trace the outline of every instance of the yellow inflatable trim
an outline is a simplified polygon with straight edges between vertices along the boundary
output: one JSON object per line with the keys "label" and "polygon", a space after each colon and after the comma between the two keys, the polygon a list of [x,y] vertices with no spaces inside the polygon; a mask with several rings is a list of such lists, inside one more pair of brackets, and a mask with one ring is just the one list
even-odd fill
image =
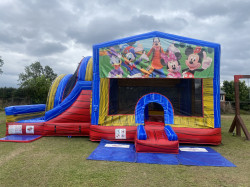
{"label": "yellow inflatable trim", "polygon": [[22,120],[27,120],[29,119],[41,117],[45,115],[45,111],[41,111],[43,112],[38,112],[23,114],[11,115],[7,115],[6,118],[6,122],[14,122]]}
{"label": "yellow inflatable trim", "polygon": [[93,58],[91,57],[88,62],[85,75],[85,81],[92,81],[93,75]]}
{"label": "yellow inflatable trim", "polygon": [[54,100],[57,89],[60,82],[65,75],[66,74],[62,74],[58,76],[53,82],[50,88],[47,99],[46,106],[46,111],[48,111],[52,109],[53,109],[54,105]]}

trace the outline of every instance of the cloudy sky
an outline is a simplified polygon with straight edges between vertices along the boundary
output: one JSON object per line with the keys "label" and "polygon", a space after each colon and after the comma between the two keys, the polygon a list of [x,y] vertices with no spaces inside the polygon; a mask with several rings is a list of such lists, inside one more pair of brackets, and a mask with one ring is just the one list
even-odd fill
{"label": "cloudy sky", "polygon": [[250,74],[250,1],[238,0],[240,1],[196,0],[185,1],[149,0],[95,0],[91,1],[75,0],[0,0],[0,55],[5,63],[2,68],[4,72],[0,77],[0,86],[17,87],[18,74],[24,71],[24,67],[36,61],[40,61],[43,66],[48,65],[52,67],[57,74],[67,73],[73,73],[82,56],[92,55],[92,45],[111,40],[152,31],[159,31],[213,42],[220,43],[222,48],[221,59],[221,80],[232,80],[234,74]]}

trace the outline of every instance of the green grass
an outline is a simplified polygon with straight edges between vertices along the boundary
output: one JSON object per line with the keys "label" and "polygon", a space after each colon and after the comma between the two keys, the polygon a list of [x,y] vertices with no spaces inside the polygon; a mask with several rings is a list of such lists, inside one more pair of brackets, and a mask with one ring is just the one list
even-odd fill
{"label": "green grass", "polygon": [[[91,142],[86,138],[74,137],[70,139],[66,137],[46,137],[31,143],[0,143],[0,186],[249,186],[250,182],[250,141],[246,141],[245,138],[237,137],[227,133],[232,121],[233,115],[222,116],[222,144],[218,146],[211,147],[238,166],[236,168],[183,166],[181,165],[176,166],[166,165],[142,164],[117,162],[95,161],[85,160],[97,146],[99,143]],[[5,116],[3,112],[0,112],[0,137],[5,136]],[[246,114],[243,118],[248,126],[250,132],[250,116]]]}

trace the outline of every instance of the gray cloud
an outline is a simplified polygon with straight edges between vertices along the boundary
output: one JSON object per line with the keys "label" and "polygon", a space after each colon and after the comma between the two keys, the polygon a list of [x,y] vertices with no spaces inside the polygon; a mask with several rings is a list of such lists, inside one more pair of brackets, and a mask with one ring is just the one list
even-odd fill
{"label": "gray cloud", "polygon": [[131,17],[127,20],[120,20],[116,18],[112,17],[97,17],[91,20],[89,24],[85,26],[70,28],[67,33],[71,38],[84,45],[89,47],[94,44],[100,43],[106,41],[113,40],[121,37],[128,36],[128,33],[144,32],[153,31],[153,29],[158,30],[165,30],[167,27],[171,31],[183,29],[188,23],[184,18],[164,19],[165,18],[160,19],[156,19],[154,16],[141,14],[142,15],[136,15]]}
{"label": "gray cloud", "polygon": [[27,49],[26,49],[28,54],[31,55],[36,56],[49,55],[62,52],[68,49],[67,48],[65,45],[64,45],[58,42],[46,42],[34,41],[34,42],[27,45]]}
{"label": "gray cloud", "polygon": [[214,2],[207,2],[209,1],[201,3],[195,4],[193,5],[194,7],[190,12],[196,16],[198,16],[204,18],[212,17],[217,16],[224,16],[229,13],[230,9],[230,5],[229,7],[228,4],[224,3],[226,4],[220,3],[221,4]]}
{"label": "gray cloud", "polygon": [[7,28],[8,29],[4,29],[0,30],[0,43],[7,44],[22,43],[24,42],[24,39],[18,35],[19,34],[14,31],[12,32]]}
{"label": "gray cloud", "polygon": [[250,41],[250,15],[249,13],[250,1],[244,0],[239,1],[229,0],[225,2],[213,0],[209,1],[205,0],[195,1],[196,0],[184,1],[178,0],[172,1],[158,0],[160,1],[144,0],[133,1],[131,0],[82,1],[60,0],[42,1],[36,0],[14,0],[10,1],[0,1],[0,54],[5,62],[3,69],[5,74],[0,75],[0,86],[17,86],[18,74],[24,71],[24,67],[36,61],[40,61],[44,65],[50,65],[58,74],[65,73],[73,73],[82,56],[92,55],[92,45],[103,42],[130,36],[137,34],[156,30],[197,39],[220,43],[222,48],[221,59],[221,80],[232,80],[234,74],[249,74],[249,60],[250,53],[248,41]]}
{"label": "gray cloud", "polygon": [[215,0],[216,1],[204,1],[201,3],[195,3],[193,9],[189,11],[195,16],[204,19],[208,19],[212,17],[223,18],[229,18],[229,22],[228,27],[235,28],[242,26],[248,21],[249,21],[250,17],[248,16],[250,4],[250,1],[234,1],[230,0],[225,3],[219,3],[219,2]]}

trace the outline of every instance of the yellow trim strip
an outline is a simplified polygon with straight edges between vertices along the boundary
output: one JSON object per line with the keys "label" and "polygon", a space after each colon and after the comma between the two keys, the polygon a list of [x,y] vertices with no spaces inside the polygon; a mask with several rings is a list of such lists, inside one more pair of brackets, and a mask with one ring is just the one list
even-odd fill
{"label": "yellow trim strip", "polygon": [[65,75],[66,74],[62,74],[58,76],[53,82],[50,88],[47,99],[46,106],[46,111],[53,109],[54,105],[54,100],[57,89],[58,86],[60,82]]}
{"label": "yellow trim strip", "polygon": [[91,57],[88,62],[85,75],[85,81],[92,81],[93,75],[93,58]]}
{"label": "yellow trim strip", "polygon": [[41,111],[43,112],[37,112],[25,114],[9,115],[6,116],[6,122],[15,122],[17,121],[30,119],[35,118],[41,117],[45,115],[45,111]]}

